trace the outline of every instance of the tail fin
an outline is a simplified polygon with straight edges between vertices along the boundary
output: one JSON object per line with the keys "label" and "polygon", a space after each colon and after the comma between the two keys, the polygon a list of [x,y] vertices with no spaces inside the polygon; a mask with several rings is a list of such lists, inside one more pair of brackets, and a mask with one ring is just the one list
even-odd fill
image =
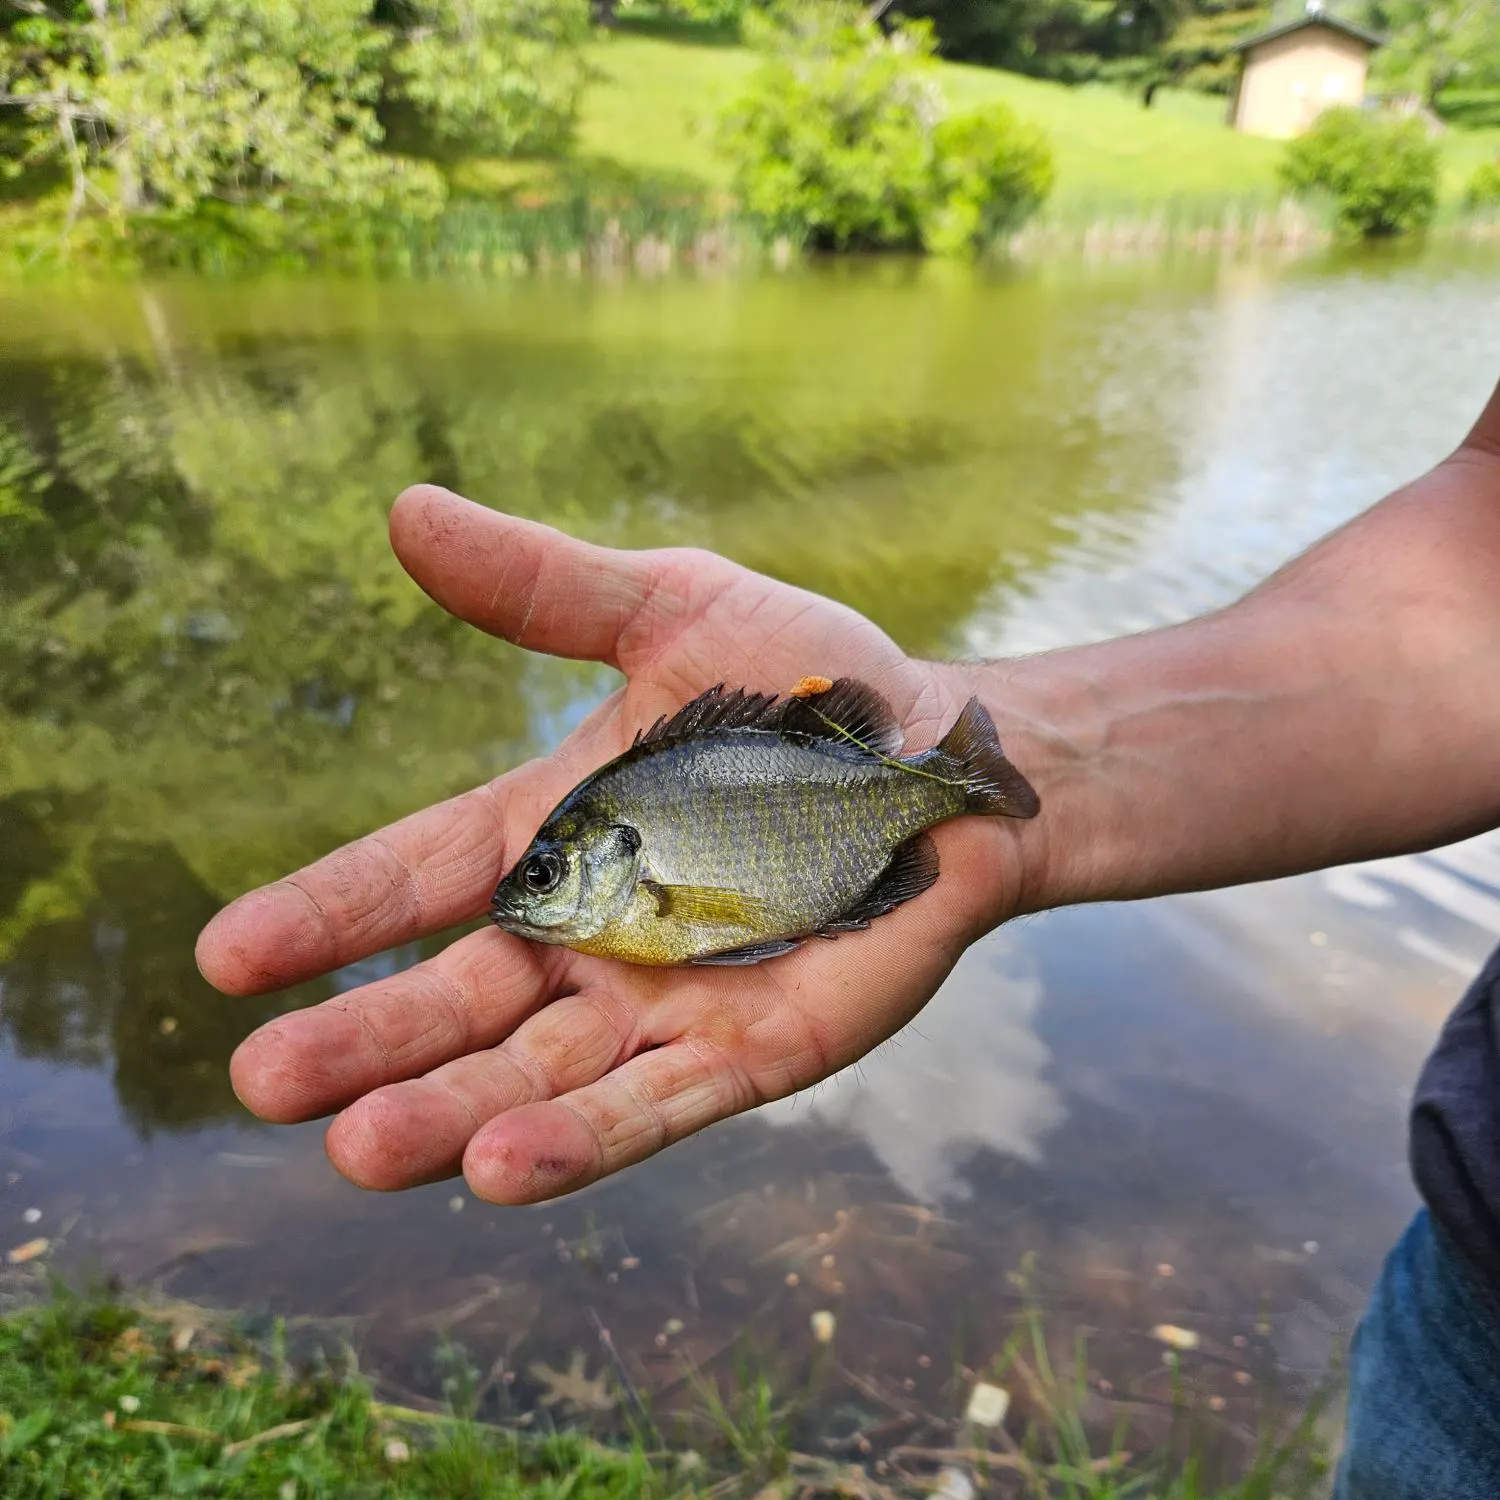
{"label": "tail fin", "polygon": [[967,811],[975,814],[1008,816],[1028,819],[1035,816],[1040,808],[1039,797],[1024,777],[1002,753],[993,719],[975,696],[970,699],[957,720],[936,749],[952,762],[967,791]]}

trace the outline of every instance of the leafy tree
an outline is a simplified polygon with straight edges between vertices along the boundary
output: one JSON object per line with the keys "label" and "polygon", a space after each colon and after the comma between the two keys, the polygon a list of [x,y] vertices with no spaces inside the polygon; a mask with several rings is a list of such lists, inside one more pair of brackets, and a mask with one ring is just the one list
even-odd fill
{"label": "leafy tree", "polygon": [[1463,83],[1500,87],[1500,6],[1493,0],[1372,0],[1366,18],[1390,39],[1375,59],[1376,76],[1386,87],[1418,93],[1428,105],[1435,105],[1445,88]]}
{"label": "leafy tree", "polygon": [[0,0],[0,168],[58,174],[68,184],[67,226],[92,207],[118,222],[143,215],[274,239],[308,224],[325,234],[370,213],[433,214],[446,194],[437,167],[387,150],[379,111],[394,90],[413,106],[428,137],[461,141],[495,152],[559,148],[571,135],[588,70],[584,58],[589,0]]}
{"label": "leafy tree", "polygon": [[498,154],[558,149],[571,142],[582,92],[590,76],[584,52],[590,25],[589,0],[412,0],[400,10],[401,38],[392,58],[402,91],[434,135]]}
{"label": "leafy tree", "polygon": [[901,23],[889,38],[851,8],[830,6],[798,12],[770,39],[773,48],[744,94],[724,115],[721,143],[736,165],[736,189],[746,210],[773,230],[806,238],[815,248],[914,247],[920,243],[922,218],[930,192],[930,132],[943,108],[931,71],[932,45],[928,29]]}
{"label": "leafy tree", "polygon": [[1432,219],[1438,201],[1441,155],[1422,122],[1415,119],[1387,120],[1351,107],[1325,110],[1309,131],[1288,145],[1281,167],[1283,179],[1291,191],[1305,195],[1327,195],[1333,199],[1338,227],[1343,233],[1368,238],[1394,235],[1424,228]]}
{"label": "leafy tree", "polygon": [[930,20],[944,57],[977,62],[1071,83],[1082,82],[1100,75],[1112,60],[1144,56],[1161,45],[1188,11],[1190,0],[896,0],[900,12],[909,18]]}
{"label": "leafy tree", "polygon": [[388,39],[369,22],[367,0],[95,0],[52,8],[27,1],[27,15],[0,36],[0,102],[20,111],[26,122],[18,156],[22,164],[61,160],[71,180],[74,218],[90,200],[120,215],[151,209],[182,214],[209,200],[263,208],[385,206],[430,211],[441,201],[441,183],[431,168],[376,152],[381,133],[374,111]]}
{"label": "leafy tree", "polygon": [[742,97],[722,117],[721,145],[735,164],[735,184],[744,209],[773,232],[788,234],[821,249],[922,248],[950,250],[974,246],[1025,219],[1044,199],[1052,183],[1051,155],[1042,136],[1003,110],[948,120],[932,74],[934,39],[928,25],[897,20],[885,34],[858,9],[828,5],[795,13],[770,34],[771,51]]}
{"label": "leafy tree", "polygon": [[1238,61],[1234,49],[1239,42],[1267,26],[1271,9],[1259,0],[1248,4],[1243,0],[1194,0],[1190,10],[1161,42],[1148,53],[1115,66],[1111,73],[1120,81],[1134,84],[1141,90],[1143,103],[1149,107],[1157,90],[1165,86],[1182,87],[1213,93],[1228,94],[1238,73]]}

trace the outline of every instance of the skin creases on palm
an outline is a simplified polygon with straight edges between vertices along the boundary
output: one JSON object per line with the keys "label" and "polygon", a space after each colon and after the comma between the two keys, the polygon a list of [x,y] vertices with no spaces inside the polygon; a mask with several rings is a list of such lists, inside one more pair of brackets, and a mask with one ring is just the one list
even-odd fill
{"label": "skin creases on palm", "polygon": [[[929,892],[862,931],[744,969],[642,969],[533,944],[489,928],[464,936],[419,966],[269,1023],[242,1042],[230,1065],[238,1096],[264,1120],[288,1122],[333,1115],[326,1144],[335,1167],[357,1184],[390,1191],[462,1173],[477,1196],[494,1202],[534,1202],[579,1188],[729,1115],[812,1084],[863,1055],[908,1022],[929,998],[966,944],[1004,915],[1006,892],[1015,889],[1016,835],[968,818],[935,830],[945,877]],[[915,749],[933,744],[964,698],[940,668],[910,660],[877,628],[842,606],[748,572],[708,552],[614,552],[421,486],[400,497],[391,515],[391,542],[404,567],[437,603],[478,627],[532,650],[611,663],[627,680],[553,755],[394,824],[224,908],[199,938],[198,962],[208,980],[233,996],[283,988],[483,913],[498,875],[523,850],[549,811],[579,779],[626,748],[638,730],[716,683],[787,692],[804,674],[860,676],[888,698]]]}

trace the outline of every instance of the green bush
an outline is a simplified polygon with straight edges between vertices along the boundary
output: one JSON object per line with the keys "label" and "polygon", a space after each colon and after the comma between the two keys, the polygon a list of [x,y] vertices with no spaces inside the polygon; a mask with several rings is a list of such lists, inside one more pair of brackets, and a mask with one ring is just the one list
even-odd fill
{"label": "green bush", "polygon": [[1441,161],[1439,147],[1429,138],[1424,124],[1418,119],[1387,120],[1351,107],[1326,110],[1307,133],[1289,144],[1281,165],[1282,179],[1294,193],[1332,198],[1340,232],[1369,239],[1420,230],[1429,224],[1437,208]]}
{"label": "green bush", "polygon": [[786,234],[820,249],[916,247],[930,192],[930,128],[941,112],[941,102],[928,71],[932,44],[924,33],[904,27],[890,40],[853,13],[831,6],[805,9],[787,21],[772,39],[774,49],[754,75],[743,97],[724,115],[721,143],[735,165],[735,187],[743,208],[773,233]]}
{"label": "green bush", "polygon": [[1043,136],[1000,106],[948,119],[933,73],[934,42],[927,23],[895,22],[887,35],[857,8],[832,3],[793,11],[771,23],[749,16],[750,27],[768,44],[768,55],[743,94],[722,116],[720,144],[734,166],[735,187],[743,209],[765,229],[818,249],[924,249],[941,252],[972,251],[1021,222],[1044,200],[1053,183],[1051,153]]}
{"label": "green bush", "polygon": [[934,203],[924,221],[924,244],[938,254],[980,250],[1028,219],[1050,194],[1055,175],[1051,151],[1043,131],[1018,119],[1008,106],[995,103],[989,107],[940,120],[933,132]]}
{"label": "green bush", "polygon": [[1500,208],[1500,159],[1480,165],[1467,185],[1464,197],[1465,206],[1470,208],[1487,209]]}

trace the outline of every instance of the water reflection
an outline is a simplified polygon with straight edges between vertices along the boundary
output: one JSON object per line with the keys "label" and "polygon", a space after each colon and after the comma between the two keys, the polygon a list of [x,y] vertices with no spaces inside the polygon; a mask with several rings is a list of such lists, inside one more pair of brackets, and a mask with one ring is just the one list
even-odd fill
{"label": "water reflection", "polygon": [[0,1033],[18,1055],[111,1070],[122,1114],[141,1135],[238,1117],[243,1114],[228,1083],[227,1065],[242,1023],[269,1019],[277,1007],[265,1002],[251,1002],[228,1028],[216,995],[200,976],[192,958],[196,933],[220,905],[171,846],[96,842],[85,874],[95,894],[84,911],[37,923],[14,944],[0,991]]}
{"label": "water reflection", "polygon": [[980,1147],[1033,1165],[1041,1162],[1044,1137],[1065,1117],[1061,1099],[1049,1076],[1053,1058],[1035,1030],[1044,990],[1032,954],[1007,933],[965,955],[946,984],[940,1001],[925,1011],[916,1024],[857,1065],[813,1092],[765,1107],[760,1117],[795,1128],[811,1118],[855,1133],[866,1142],[895,1184],[915,1201],[931,1205],[971,1196],[962,1166]]}
{"label": "water reflection", "polygon": [[1020,280],[875,270],[736,283],[601,287],[158,286],[0,300],[0,1225],[35,1207],[67,1257],[197,1295],[343,1322],[387,1380],[417,1394],[435,1388],[434,1337],[453,1331],[492,1372],[493,1409],[541,1399],[528,1364],[597,1356],[597,1316],[643,1386],[673,1399],[684,1355],[719,1370],[747,1328],[793,1380],[814,1380],[808,1315],[837,1309],[841,1371],[819,1390],[820,1441],[854,1408],[909,1408],[906,1439],[955,1410],[964,1377],[1003,1346],[1018,1308],[1007,1274],[1031,1253],[1061,1340],[1093,1329],[1101,1419],[1165,1400],[1172,1376],[1142,1331],[1166,1321],[1203,1330],[1203,1354],[1185,1373],[1228,1423],[1247,1421],[1268,1368],[1319,1369],[1413,1200],[1404,1167],[1404,1101],[1424,1047],[1500,922],[1500,855],[1494,840],[1251,890],[1060,914],[1001,932],[968,954],[919,1023],[845,1077],[706,1134],[567,1203],[522,1212],[484,1209],[447,1184],[392,1199],[360,1193],[333,1177],[317,1126],[271,1131],[250,1123],[230,1094],[224,1065],[235,1042],[264,1017],[414,962],[437,944],[414,944],[272,1001],[225,1003],[196,976],[192,938],[222,900],[370,828],[554,745],[609,685],[608,672],[525,658],[441,617],[389,558],[383,516],[395,488],[421,477],[622,545],[699,542],[864,609],[913,650],[1006,653],[1150,626],[1225,602],[1300,547],[1424,466],[1462,431],[1494,375],[1472,308],[1500,288],[1500,267],[1477,259],[1327,269],[1197,265]]}

